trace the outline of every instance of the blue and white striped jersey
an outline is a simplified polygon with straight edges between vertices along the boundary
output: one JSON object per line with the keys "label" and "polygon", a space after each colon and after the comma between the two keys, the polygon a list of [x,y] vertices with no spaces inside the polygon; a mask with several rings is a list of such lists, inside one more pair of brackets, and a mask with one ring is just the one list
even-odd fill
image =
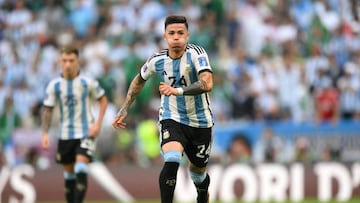
{"label": "blue and white striped jersey", "polygon": [[54,78],[48,85],[46,89],[46,97],[43,102],[44,106],[53,107],[58,103],[60,114],[59,139],[63,140],[76,139],[80,139],[88,136],[88,131],[91,124],[95,122],[95,118],[92,114],[91,107],[91,100],[100,98],[105,94],[104,90],[99,85],[97,81],[84,76],[79,75],[72,80],[68,80],[62,77]]}
{"label": "blue and white striped jersey", "polygon": [[[180,87],[187,86],[199,80],[197,75],[203,71],[208,71],[212,72],[207,53],[203,48],[193,44],[188,44],[185,52],[182,57],[175,59],[170,58],[168,55],[168,50],[166,49],[156,53],[148,59],[146,63],[142,66],[140,74],[143,79],[146,80],[155,73],[160,76],[161,80],[175,88]],[[160,120],[171,119],[186,125],[194,127],[204,128],[213,127],[213,118],[210,107],[210,99],[208,93],[203,93],[203,94],[191,96],[161,96],[161,106],[159,112]]]}

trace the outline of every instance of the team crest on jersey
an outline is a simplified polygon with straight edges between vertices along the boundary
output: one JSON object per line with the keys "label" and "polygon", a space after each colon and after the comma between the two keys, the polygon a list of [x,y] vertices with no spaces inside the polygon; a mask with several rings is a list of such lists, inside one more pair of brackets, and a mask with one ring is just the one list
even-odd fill
{"label": "team crest on jersey", "polygon": [[208,62],[206,58],[207,57],[199,57],[198,60],[200,66],[208,66]]}
{"label": "team crest on jersey", "polygon": [[56,159],[57,161],[61,161],[61,155],[58,153],[57,152]]}
{"label": "team crest on jersey", "polygon": [[185,71],[185,73],[190,73],[191,72],[191,68],[190,64],[186,64]]}
{"label": "team crest on jersey", "polygon": [[169,134],[168,130],[165,129],[162,134],[163,139],[168,139],[170,136],[170,132]]}

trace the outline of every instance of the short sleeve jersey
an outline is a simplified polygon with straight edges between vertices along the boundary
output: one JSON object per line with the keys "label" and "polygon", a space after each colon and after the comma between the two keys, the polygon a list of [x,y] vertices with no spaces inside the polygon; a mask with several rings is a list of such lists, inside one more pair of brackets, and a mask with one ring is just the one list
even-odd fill
{"label": "short sleeve jersey", "polygon": [[91,107],[91,100],[98,99],[105,94],[104,90],[100,87],[97,81],[87,77],[79,75],[71,81],[61,77],[51,80],[46,89],[46,95],[43,104],[44,106],[53,107],[58,103],[60,114],[59,140],[79,139],[88,137],[88,130],[91,124],[95,122],[95,118],[92,114]]}
{"label": "short sleeve jersey", "polygon": [[[141,69],[140,75],[144,80],[148,80],[152,75],[157,74],[161,79],[163,81],[175,88],[180,87],[188,86],[198,80],[198,76],[201,72],[206,71],[212,72],[207,53],[202,47],[192,44],[188,44],[185,52],[180,58],[174,59],[170,58],[168,54],[168,50],[166,49],[156,53],[148,59]],[[159,120],[171,119],[186,125],[194,127],[204,128],[213,127],[213,118],[210,106],[210,100],[208,92],[197,95],[175,96],[161,96],[161,106],[159,112]]]}

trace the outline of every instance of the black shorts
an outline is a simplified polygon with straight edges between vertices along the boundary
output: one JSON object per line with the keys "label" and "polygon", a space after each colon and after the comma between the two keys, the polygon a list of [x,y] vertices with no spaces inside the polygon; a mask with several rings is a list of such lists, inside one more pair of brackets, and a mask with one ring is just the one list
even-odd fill
{"label": "black shorts", "polygon": [[199,128],[188,126],[169,119],[167,120],[160,121],[161,127],[161,137],[160,135],[161,142],[161,146],[169,142],[174,141],[180,142],[184,148],[184,151],[188,158],[191,163],[200,168],[205,167],[209,160],[209,156],[211,151],[212,133],[212,128]]}
{"label": "black shorts", "polygon": [[75,162],[76,156],[77,154],[83,155],[89,158],[90,162],[92,160],[94,152],[95,152],[95,140],[90,138],[85,138],[83,139],[63,140],[58,140],[57,152],[56,157],[56,162],[60,164],[70,164]]}

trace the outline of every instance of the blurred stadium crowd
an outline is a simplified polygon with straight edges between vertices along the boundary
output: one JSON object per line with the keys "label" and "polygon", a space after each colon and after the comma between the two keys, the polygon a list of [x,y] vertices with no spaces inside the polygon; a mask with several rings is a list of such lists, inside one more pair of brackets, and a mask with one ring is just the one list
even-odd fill
{"label": "blurred stadium crowd", "polygon": [[[173,0],[0,0],[0,133],[2,158],[0,164],[12,164],[35,161],[41,153],[52,157],[51,152],[42,152],[38,149],[40,132],[40,115],[45,85],[53,78],[60,74],[60,69],[57,64],[58,48],[63,45],[74,44],[81,49],[82,73],[98,79],[104,89],[111,103],[108,109],[99,143],[99,159],[109,162],[128,163],[146,165],[160,161],[157,138],[157,109],[159,105],[158,83],[155,79],[145,87],[132,109],[129,119],[129,129],[117,132],[111,128],[111,122],[125,95],[128,85],[143,63],[154,51],[162,49],[164,45],[162,38],[164,17],[169,14],[183,14],[189,19],[190,42],[203,46],[208,52],[214,71],[215,86],[212,95],[213,112],[217,123],[239,120],[250,122],[263,121],[290,121],[295,123],[310,122],[318,124],[343,120],[360,120],[360,28],[353,11],[352,1],[330,0]],[[19,147],[14,147],[14,141]]]}

